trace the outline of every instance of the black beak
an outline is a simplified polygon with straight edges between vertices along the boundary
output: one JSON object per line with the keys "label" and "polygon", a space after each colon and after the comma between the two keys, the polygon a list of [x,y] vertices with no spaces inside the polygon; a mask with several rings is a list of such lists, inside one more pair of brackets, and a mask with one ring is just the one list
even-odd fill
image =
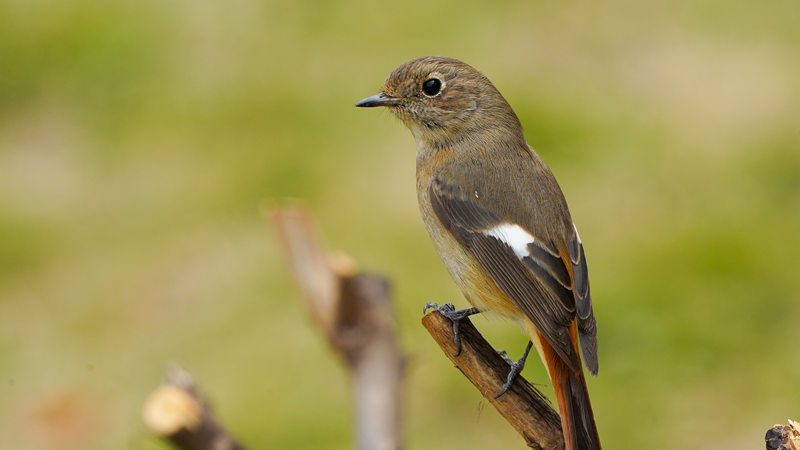
{"label": "black beak", "polygon": [[367,107],[386,106],[393,105],[399,103],[399,99],[387,95],[383,93],[379,93],[379,94],[368,97],[362,100],[355,104],[356,107]]}

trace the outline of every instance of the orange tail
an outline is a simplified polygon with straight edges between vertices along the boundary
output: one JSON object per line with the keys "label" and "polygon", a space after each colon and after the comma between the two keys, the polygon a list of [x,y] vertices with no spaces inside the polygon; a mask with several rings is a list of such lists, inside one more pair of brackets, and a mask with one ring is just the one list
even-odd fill
{"label": "orange tail", "polygon": [[542,337],[541,341],[548,371],[552,381],[560,412],[565,442],[566,450],[600,450],[601,446],[592,410],[584,377],[582,371],[575,372],[567,366],[547,342]]}

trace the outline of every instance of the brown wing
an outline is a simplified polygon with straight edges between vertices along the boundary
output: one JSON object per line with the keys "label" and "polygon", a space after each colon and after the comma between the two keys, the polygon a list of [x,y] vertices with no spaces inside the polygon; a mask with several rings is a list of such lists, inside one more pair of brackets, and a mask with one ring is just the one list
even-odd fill
{"label": "brown wing", "polygon": [[440,180],[434,180],[429,192],[433,210],[443,225],[473,256],[482,268],[498,286],[533,323],[566,364],[573,370],[580,371],[580,359],[568,333],[568,328],[576,319],[576,296],[573,291],[573,281],[565,259],[552,243],[538,238],[529,230],[524,230],[534,238],[527,246],[527,251],[521,254],[505,241],[486,232],[509,222],[491,211],[486,209],[466,195],[457,187],[444,185]]}
{"label": "brown wing", "polygon": [[573,224],[574,232],[568,242],[569,257],[572,268],[573,280],[574,284],[573,289],[577,312],[578,330],[580,334],[580,345],[586,366],[593,375],[597,375],[598,371],[597,330],[596,323],[593,313],[587,265],[583,246],[576,229]]}

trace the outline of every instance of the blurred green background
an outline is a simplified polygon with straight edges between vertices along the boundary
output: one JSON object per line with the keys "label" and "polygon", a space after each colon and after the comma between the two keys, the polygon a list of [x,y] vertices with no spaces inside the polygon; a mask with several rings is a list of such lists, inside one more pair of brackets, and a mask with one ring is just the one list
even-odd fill
{"label": "blurred green background", "polygon": [[[0,449],[163,449],[140,422],[140,406],[172,360],[192,371],[225,425],[251,448],[352,448],[352,422],[347,375],[304,314],[271,230],[261,216],[262,203],[299,198],[314,212],[330,246],[348,252],[365,268],[392,279],[403,346],[409,356],[405,430],[408,449],[521,448],[523,442],[447,360],[419,324],[422,303],[432,300],[466,306],[437,257],[418,217],[414,187],[414,140],[389,112],[353,108],[353,102],[377,92],[388,72],[407,59],[431,53],[468,61],[489,76],[518,112],[529,141],[550,164],[564,190],[586,246],[599,329],[600,376],[589,383],[602,441],[607,449],[763,448],[763,434],[770,425],[800,416],[800,262],[800,5],[796,1],[592,2],[290,2],[238,0],[227,2],[2,0],[0,12]],[[514,324],[480,318],[475,323],[495,345],[518,357],[526,341]],[[524,373],[550,393],[546,375],[537,360]]]}

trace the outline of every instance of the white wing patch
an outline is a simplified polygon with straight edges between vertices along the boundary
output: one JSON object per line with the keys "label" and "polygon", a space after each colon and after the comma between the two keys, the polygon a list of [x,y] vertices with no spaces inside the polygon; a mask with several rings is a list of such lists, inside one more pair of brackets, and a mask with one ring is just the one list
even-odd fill
{"label": "white wing patch", "polygon": [[527,246],[535,241],[535,237],[517,224],[504,223],[482,232],[485,235],[493,237],[503,242],[513,250],[517,257],[521,259],[529,254]]}
{"label": "white wing patch", "polygon": [[573,222],[573,226],[576,236],[577,240],[579,244],[582,244],[582,242],[577,229],[576,225]]}

